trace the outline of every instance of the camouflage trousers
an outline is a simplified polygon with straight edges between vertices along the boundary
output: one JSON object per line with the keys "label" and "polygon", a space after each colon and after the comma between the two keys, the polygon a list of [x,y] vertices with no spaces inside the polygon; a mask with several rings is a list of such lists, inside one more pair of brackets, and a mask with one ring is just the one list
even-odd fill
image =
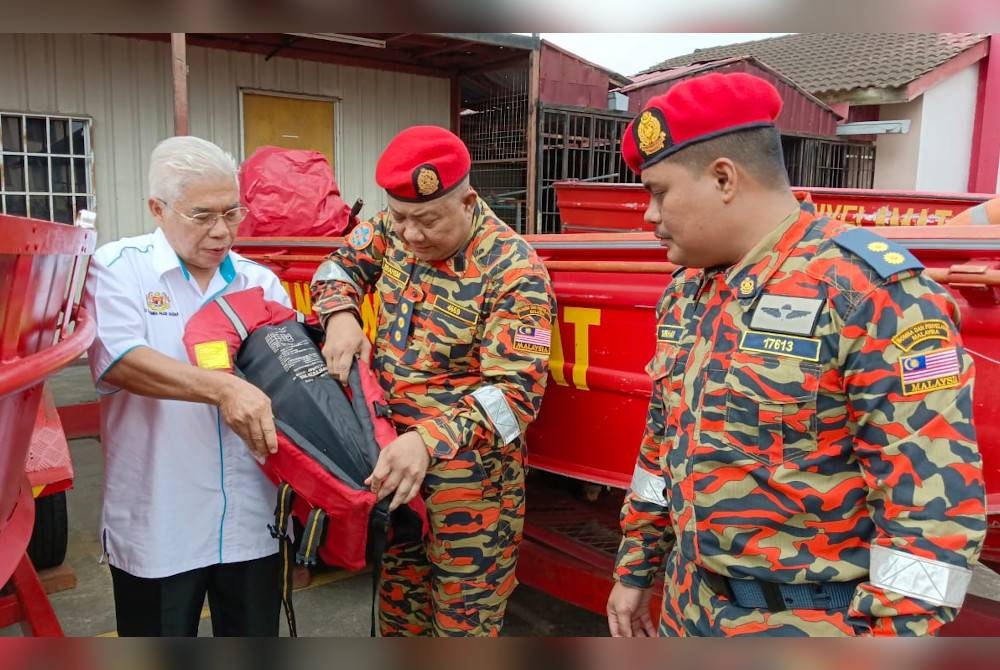
{"label": "camouflage trousers", "polygon": [[741,607],[726,597],[716,594],[705,581],[694,562],[684,557],[675,545],[665,562],[664,593],[658,635],[668,637],[707,636],[843,637],[870,634],[870,628],[865,624],[849,617],[846,608],[829,610],[809,609],[792,609],[780,611]]}
{"label": "camouflage trousers", "polygon": [[452,460],[434,461],[426,476],[422,491],[427,507],[430,531],[424,542],[411,542],[391,546],[384,555],[379,598],[379,625],[382,636],[497,636],[502,627],[507,600],[517,584],[515,571],[524,518],[524,473],[522,452],[518,444],[510,444],[502,450],[461,449]]}

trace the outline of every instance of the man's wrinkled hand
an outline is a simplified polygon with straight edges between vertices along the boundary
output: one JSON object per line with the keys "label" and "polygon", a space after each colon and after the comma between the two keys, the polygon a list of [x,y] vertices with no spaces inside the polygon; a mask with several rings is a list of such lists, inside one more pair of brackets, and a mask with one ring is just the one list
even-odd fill
{"label": "man's wrinkled hand", "polygon": [[268,454],[277,452],[277,436],[270,398],[256,387],[245,381],[235,377],[229,377],[229,381],[225,386],[219,402],[219,407],[222,419],[246,444],[256,459],[262,463]]}
{"label": "man's wrinkled hand", "polygon": [[359,356],[364,360],[368,362],[371,350],[371,344],[353,312],[348,310],[331,314],[325,322],[325,328],[326,336],[322,351],[329,373],[336,378],[343,384],[347,383],[350,370],[355,357]]}
{"label": "man's wrinkled hand", "polygon": [[381,450],[377,463],[371,475],[363,482],[377,495],[377,499],[381,500],[395,492],[390,505],[390,511],[409,502],[418,494],[430,463],[430,456],[422,439],[418,433],[410,431],[398,437]]}
{"label": "man's wrinkled hand", "polygon": [[607,611],[610,634],[614,637],[655,637],[656,629],[649,612],[649,605],[652,594],[652,588],[642,589],[628,586],[616,581],[613,587],[607,603]]}

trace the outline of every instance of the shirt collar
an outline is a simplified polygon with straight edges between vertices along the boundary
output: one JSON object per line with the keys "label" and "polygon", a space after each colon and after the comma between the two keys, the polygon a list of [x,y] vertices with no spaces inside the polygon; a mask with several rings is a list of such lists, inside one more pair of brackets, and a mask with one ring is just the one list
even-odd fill
{"label": "shirt collar", "polygon": [[[153,265],[155,270],[161,277],[168,272],[175,269],[179,269],[185,280],[190,280],[191,275],[183,261],[172,247],[159,226],[153,233]],[[217,271],[227,285],[236,278],[235,253],[230,249]]]}
{"label": "shirt collar", "polygon": [[815,218],[813,206],[801,202],[799,209],[788,216],[766,236],[762,239],[735,265],[725,272],[725,281],[739,298],[749,304],[756,298],[762,288],[804,236],[810,224]]}

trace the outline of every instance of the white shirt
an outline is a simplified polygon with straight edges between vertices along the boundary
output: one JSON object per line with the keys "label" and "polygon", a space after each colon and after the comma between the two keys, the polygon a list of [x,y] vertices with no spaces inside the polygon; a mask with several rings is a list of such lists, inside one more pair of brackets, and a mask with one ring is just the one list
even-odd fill
{"label": "white shirt", "polygon": [[185,324],[201,306],[221,294],[261,285],[266,298],[291,306],[288,296],[275,273],[230,251],[203,294],[159,228],[154,233],[120,240],[101,246],[93,256],[87,283],[87,304],[96,321],[97,333],[88,358],[101,400],[101,438],[106,461],[101,538],[109,563],[137,577],[159,578],[210,565],[255,559],[278,552],[278,542],[271,537],[266,525],[272,523],[277,491],[262,473],[243,441],[222,422],[218,408],[207,404],[157,399],[130,393],[102,380],[110,368],[130,350],[143,345],[182,362],[189,362],[182,340]]}

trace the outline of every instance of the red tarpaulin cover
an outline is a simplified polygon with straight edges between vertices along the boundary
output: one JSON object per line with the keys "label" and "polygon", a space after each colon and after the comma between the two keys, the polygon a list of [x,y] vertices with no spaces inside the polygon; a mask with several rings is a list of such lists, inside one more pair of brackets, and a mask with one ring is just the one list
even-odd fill
{"label": "red tarpaulin cover", "polygon": [[238,230],[238,236],[340,236],[348,226],[350,209],[341,197],[331,166],[323,154],[315,151],[285,149],[272,146],[265,146],[257,149],[244,163],[240,171],[241,200],[250,211]]}

